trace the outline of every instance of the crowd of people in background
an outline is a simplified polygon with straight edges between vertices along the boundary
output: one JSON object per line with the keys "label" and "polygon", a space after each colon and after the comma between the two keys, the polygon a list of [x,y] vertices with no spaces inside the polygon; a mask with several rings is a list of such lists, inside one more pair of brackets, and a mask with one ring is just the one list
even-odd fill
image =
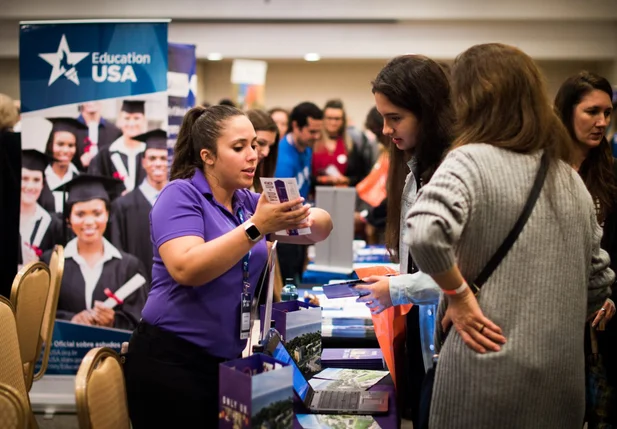
{"label": "crowd of people in background", "polygon": [[[151,385],[149,394],[143,387],[149,371],[169,368],[198,350],[215,366],[243,350],[234,325],[214,347],[211,339],[197,338],[228,316],[219,313],[231,298],[210,291],[197,298],[186,284],[197,286],[226,279],[249,249],[260,269],[250,272],[251,292],[264,270],[267,246],[256,241],[279,229],[314,224],[314,238],[281,240],[278,253],[281,275],[299,285],[308,262],[306,247],[329,236],[329,215],[303,205],[286,214],[259,197],[263,177],[296,178],[303,204],[313,202],[317,186],[355,187],[358,191],[354,218],[356,238],[385,245],[400,268],[400,276],[367,278],[363,301],[375,315],[394,305],[416,303],[407,317],[407,365],[400,406],[418,427],[457,427],[579,427],[585,419],[590,429],[617,425],[617,336],[613,287],[617,265],[617,166],[609,129],[617,97],[608,79],[585,70],[566,79],[551,103],[540,71],[529,57],[518,49],[498,44],[484,44],[467,49],[450,66],[417,54],[392,58],[371,83],[375,102],[362,125],[350,123],[343,101],[334,97],[321,106],[307,100],[289,108],[240,110],[230,98],[192,109],[186,116],[176,148],[170,180],[166,131],[147,128],[142,100],[124,101],[115,124],[101,116],[97,102],[81,104],[75,117],[48,118],[52,128],[43,151],[23,150],[19,179],[4,155],[18,147],[19,109],[9,97],[0,94],[0,146],[3,187],[21,179],[20,195],[3,192],[2,222],[20,216],[20,230],[2,233],[20,235],[16,264],[48,259],[55,244],[64,244],[66,263],[57,318],[85,324],[134,330],[128,399],[135,427],[150,425],[147,409],[169,385]],[[546,181],[532,215],[508,256],[478,295],[469,287],[516,222],[538,170],[547,167]],[[106,287],[114,291],[135,277],[143,278],[143,289],[112,310],[101,305]],[[439,353],[430,418],[422,413],[423,374],[434,366],[434,354]],[[193,331],[183,324],[199,311],[192,302],[201,298],[221,306],[206,305],[209,319]],[[260,232],[254,243],[244,242],[244,212],[255,214]],[[216,373],[194,368],[178,376],[195,375],[198,382],[218,380]],[[186,382],[198,402],[213,397],[213,390]],[[233,228],[203,229],[203,216],[216,216]],[[160,313],[173,299],[188,310],[185,315]],[[151,360],[155,342],[169,364]],[[229,250],[227,260],[209,244],[215,241]],[[204,269],[218,260],[218,280]],[[11,262],[12,252],[2,246],[2,257]],[[180,416],[187,405],[177,402],[175,412]],[[194,258],[199,248],[212,258]],[[171,356],[176,346],[187,356]],[[176,209],[187,224],[170,215]],[[166,209],[156,204],[162,194]],[[20,210],[4,209],[5,202]]]}

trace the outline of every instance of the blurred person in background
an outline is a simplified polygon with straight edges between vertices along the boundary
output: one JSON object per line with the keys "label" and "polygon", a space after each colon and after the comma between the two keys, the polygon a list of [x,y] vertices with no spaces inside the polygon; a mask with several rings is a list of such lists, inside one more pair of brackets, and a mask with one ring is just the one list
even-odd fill
{"label": "blurred person in background", "polygon": [[279,132],[279,138],[283,138],[289,131],[289,112],[281,107],[276,107],[269,110],[268,112],[276,124],[278,128]]}
{"label": "blurred person in background", "polygon": [[258,155],[258,162],[253,183],[253,190],[259,193],[263,192],[260,180],[261,177],[271,178],[274,177],[278,155],[279,138],[279,129],[277,125],[268,113],[262,110],[256,109],[251,109],[246,112],[247,117],[252,123],[257,135],[256,148]]}
{"label": "blurred person in background", "polygon": [[390,138],[383,134],[384,121],[377,108],[373,106],[368,113],[365,122],[365,132],[371,144],[375,162],[371,171],[365,179],[356,185],[358,194],[354,216],[355,231],[358,237],[366,240],[368,244],[383,244],[387,214],[387,205],[386,186],[389,163],[389,144]]}
{"label": "blurred person in background", "polygon": [[[318,106],[310,102],[303,102],[294,107],[290,115],[291,126],[290,131],[280,139],[275,175],[278,178],[296,178],[300,195],[308,201],[311,187],[311,172],[312,148],[322,135],[323,113]],[[283,279],[291,278],[298,287],[300,284],[307,260],[307,246],[296,244],[279,244],[278,251]]]}
{"label": "blurred person in background", "polygon": [[[612,271],[617,271],[617,165],[612,155],[611,147],[605,135],[613,113],[612,101],[613,91],[609,82],[603,77],[587,71],[583,71],[566,79],[559,89],[554,102],[555,110],[565,126],[574,144],[575,156],[573,166],[583,180],[595,203],[597,218],[603,229],[601,247],[609,253]],[[601,320],[611,311],[607,305],[587,322],[585,333],[585,348],[587,359],[587,395],[586,418],[589,429],[603,428],[611,426],[617,427],[617,327],[614,320],[609,323]],[[598,373],[602,376],[606,384],[598,387],[597,382]],[[614,301],[617,292],[614,286],[612,296]]]}
{"label": "blurred person in background", "polygon": [[342,101],[337,98],[326,102],[324,109],[324,131],[320,140],[316,142],[313,151],[312,169],[315,180],[314,185],[354,186],[367,176],[373,165],[373,157],[371,148],[368,138],[361,132],[350,133],[347,118]]}

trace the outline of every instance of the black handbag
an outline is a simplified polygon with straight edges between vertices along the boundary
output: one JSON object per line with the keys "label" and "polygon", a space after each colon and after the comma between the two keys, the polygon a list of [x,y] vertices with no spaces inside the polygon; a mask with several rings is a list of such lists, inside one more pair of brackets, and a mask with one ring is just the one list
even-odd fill
{"label": "black handbag", "polygon": [[[522,212],[514,226],[508,235],[473,283],[468,284],[476,296],[483,285],[497,268],[505,257],[517,239],[528,220],[531,214],[539,196],[547,175],[549,162],[548,156],[544,153],[532,188]],[[420,400],[418,422],[419,429],[429,429],[429,424],[430,410],[436,369],[438,362],[438,354],[433,358],[433,365],[427,372],[424,377],[420,395]],[[442,345],[445,340],[445,336],[443,337]]]}

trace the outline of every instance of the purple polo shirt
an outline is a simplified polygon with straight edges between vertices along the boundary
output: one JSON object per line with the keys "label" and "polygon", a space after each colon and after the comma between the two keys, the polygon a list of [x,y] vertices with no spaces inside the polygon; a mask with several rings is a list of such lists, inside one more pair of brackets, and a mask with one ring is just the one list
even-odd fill
{"label": "purple polo shirt", "polygon": [[[243,270],[241,260],[228,271],[217,278],[198,287],[182,286],[173,279],[163,264],[158,249],[165,242],[183,236],[198,236],[208,241],[218,238],[240,225],[238,210],[243,209],[245,221],[254,213],[260,195],[244,189],[235,191],[232,204],[233,214],[215,200],[210,187],[201,171],[197,170],[192,178],[172,181],[162,190],[150,213],[151,239],[154,246],[153,253],[152,286],[142,314],[143,321],[174,334],[203,348],[211,355],[229,359],[237,357],[246,346],[246,340],[240,340],[240,312]],[[251,250],[249,262],[249,275],[252,295],[267,260],[266,240],[262,240]]]}

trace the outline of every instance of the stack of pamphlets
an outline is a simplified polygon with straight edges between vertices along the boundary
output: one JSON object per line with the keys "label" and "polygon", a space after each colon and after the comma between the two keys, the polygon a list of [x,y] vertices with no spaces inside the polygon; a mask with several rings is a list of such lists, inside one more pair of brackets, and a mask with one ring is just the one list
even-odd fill
{"label": "stack of pamphlets", "polygon": [[382,353],[379,348],[351,349],[339,349],[329,348],[323,350],[321,356],[322,367],[327,368],[347,368],[358,369],[383,370],[385,366]]}

